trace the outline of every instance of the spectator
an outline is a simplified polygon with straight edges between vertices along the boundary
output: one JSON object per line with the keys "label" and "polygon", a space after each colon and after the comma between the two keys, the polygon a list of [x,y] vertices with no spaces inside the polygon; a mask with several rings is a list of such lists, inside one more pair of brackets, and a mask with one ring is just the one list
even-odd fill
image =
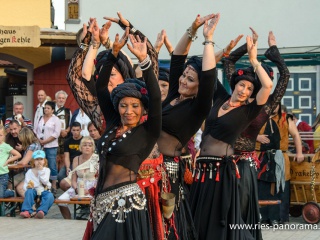
{"label": "spectator", "polygon": [[97,147],[98,142],[101,136],[99,132],[92,122],[91,121],[88,125],[88,130],[91,138],[93,138],[96,146]]}
{"label": "spectator", "polygon": [[39,90],[37,96],[39,103],[37,106],[35,113],[34,120],[34,129],[38,128],[37,127],[37,125],[40,119],[43,115],[44,106],[47,101],[47,96],[44,90]]}
{"label": "spectator", "polygon": [[[60,169],[58,176],[58,181],[60,182],[63,178],[67,177],[69,173],[73,168],[73,159],[77,156],[81,155],[80,148],[80,143],[83,137],[80,132],[81,132],[81,127],[80,123],[76,122],[75,122],[71,125],[71,129],[72,137],[68,138],[64,143],[64,158],[65,166]],[[60,184],[60,188],[65,191],[71,186],[68,183],[66,186],[65,182],[61,182]]]}
{"label": "spectator", "polygon": [[[307,122],[300,120],[293,112],[292,114],[293,120],[296,125],[297,129],[298,129],[299,133],[302,132],[313,132],[312,128]],[[306,153],[314,153],[314,151],[313,140],[303,140],[308,144],[309,148],[309,152],[303,152]],[[311,134],[310,136],[312,136]]]}
{"label": "spectator", "polygon": [[57,92],[56,91],[55,97],[56,105],[54,114],[58,117],[61,123],[61,130],[60,135],[58,139],[58,145],[57,162],[64,162],[64,143],[67,138],[68,138],[68,134],[70,131],[70,124],[72,116],[71,110],[67,108],[64,107],[68,95],[65,91],[61,90]]}
{"label": "spectator", "polygon": [[[41,145],[39,141],[35,135],[33,131],[28,128],[21,128],[23,129],[19,132],[18,137],[20,141],[24,152],[23,156],[21,160],[17,162],[17,164],[28,165],[30,162],[32,158],[32,154],[37,150],[41,150]],[[24,183],[23,179],[24,181],[25,169],[21,174],[19,183],[20,182],[16,187],[16,191],[19,195],[20,196],[24,197],[25,191],[23,188]]]}
{"label": "spectator", "polygon": [[[63,180],[69,183],[70,188],[63,193],[59,198],[61,200],[68,200],[76,194],[79,194],[78,189],[78,183],[83,180],[84,183],[84,195],[90,196],[88,190],[93,187],[96,187],[96,181],[97,183],[96,175],[99,165],[98,161],[99,159],[98,155],[94,153],[95,149],[95,145],[93,139],[90,137],[85,137],[81,140],[80,147],[81,155],[74,158],[74,168],[72,172],[68,176],[68,177]],[[71,219],[71,215],[69,210],[66,204],[59,204],[59,206],[61,213],[65,219]]]}
{"label": "spectator", "polygon": [[[11,146],[4,142],[6,133],[4,126],[0,126],[0,198],[7,197],[13,197],[14,195],[14,191],[12,190],[7,189],[9,177],[9,170],[7,165],[11,162],[17,160],[21,157],[21,154],[16,150],[11,147]],[[10,154],[14,156],[10,157]]]}
{"label": "spectator", "polygon": [[48,165],[51,173],[50,180],[52,180],[52,192],[55,196],[56,192],[57,170],[56,161],[58,145],[58,138],[61,131],[61,124],[58,117],[54,116],[55,103],[50,101],[45,102],[44,115],[40,120],[35,131],[41,145],[42,145],[48,161]]}
{"label": "spectator", "polygon": [[[24,218],[29,218],[34,215],[34,217],[39,219],[43,219],[52,205],[54,201],[54,195],[50,192],[51,184],[49,180],[50,174],[50,170],[47,166],[47,161],[46,157],[45,152],[41,150],[36,150],[32,155],[32,160],[31,164],[33,169],[29,169],[26,175],[24,183],[25,197],[24,201],[22,205],[20,216]],[[40,207],[36,210],[36,214],[34,214],[33,206],[37,197],[41,198],[40,199]]]}
{"label": "spectator", "polygon": [[10,121],[15,120],[17,120],[21,127],[27,127],[31,129],[33,129],[32,121],[24,116],[23,115],[24,110],[24,106],[22,102],[15,102],[13,106],[13,116],[6,119],[5,122],[5,128],[8,134],[9,130],[9,125]]}
{"label": "spectator", "polygon": [[81,129],[81,135],[84,136],[89,136],[88,125],[88,124],[90,121],[90,119],[89,118],[81,108],[77,108],[72,115],[70,126],[72,126],[73,123],[76,122],[80,123]]}
{"label": "spectator", "polygon": [[23,156],[23,151],[22,147],[21,142],[18,137],[18,135],[21,130],[21,126],[17,120],[11,120],[8,125],[9,125],[8,130],[9,128],[9,134],[7,134],[5,142],[15,149],[18,150]]}

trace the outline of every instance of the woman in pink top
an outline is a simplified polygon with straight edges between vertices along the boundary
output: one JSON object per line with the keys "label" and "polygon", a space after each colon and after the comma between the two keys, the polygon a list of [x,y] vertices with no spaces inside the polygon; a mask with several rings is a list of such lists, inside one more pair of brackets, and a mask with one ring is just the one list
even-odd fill
{"label": "woman in pink top", "polygon": [[47,101],[45,104],[43,117],[40,119],[35,132],[43,149],[45,152],[48,162],[49,167],[51,172],[50,176],[50,180],[52,180],[52,192],[55,196],[57,189],[56,191],[57,171],[56,162],[58,143],[58,138],[60,134],[61,130],[61,123],[58,117],[53,114],[55,109],[55,103],[51,101]]}

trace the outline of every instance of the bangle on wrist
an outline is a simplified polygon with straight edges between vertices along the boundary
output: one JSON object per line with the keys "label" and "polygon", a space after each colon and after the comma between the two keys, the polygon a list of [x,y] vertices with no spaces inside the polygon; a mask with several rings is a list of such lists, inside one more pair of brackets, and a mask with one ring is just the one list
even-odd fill
{"label": "bangle on wrist", "polygon": [[143,71],[147,69],[151,66],[151,61],[149,55],[147,55],[147,56],[143,61],[139,62],[140,69]]}
{"label": "bangle on wrist", "polygon": [[214,46],[215,43],[212,41],[205,40],[202,44],[204,45],[211,44]]}
{"label": "bangle on wrist", "polygon": [[223,56],[225,57],[229,57],[230,53],[226,53],[226,52],[223,48]]}
{"label": "bangle on wrist", "polygon": [[261,62],[259,62],[253,66],[254,70],[255,73],[257,69],[260,65],[261,67]]}
{"label": "bangle on wrist", "polygon": [[92,42],[93,49],[99,49],[99,48],[101,45],[101,43],[99,42]]}
{"label": "bangle on wrist", "polygon": [[106,42],[106,43],[103,44],[106,49],[110,49],[110,39],[109,36]]}
{"label": "bangle on wrist", "polygon": [[191,31],[191,27],[190,27],[186,30],[188,34],[188,36],[191,40],[192,42],[196,40],[198,37],[196,33],[193,35],[192,35]]}
{"label": "bangle on wrist", "polygon": [[84,50],[88,50],[89,46],[88,44],[82,43],[80,44],[80,48]]}

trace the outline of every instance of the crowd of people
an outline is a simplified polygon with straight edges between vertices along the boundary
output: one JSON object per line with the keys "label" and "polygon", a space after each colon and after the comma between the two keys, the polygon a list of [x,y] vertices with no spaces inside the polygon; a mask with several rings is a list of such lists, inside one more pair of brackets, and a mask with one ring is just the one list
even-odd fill
{"label": "crowd of people", "polygon": [[[293,138],[297,163],[304,161],[303,146],[299,131],[314,131],[315,136],[319,136],[320,116],[311,128],[299,127],[301,123],[292,113],[287,113],[281,102],[289,81],[290,73],[278,49],[274,33],[270,31],[267,39],[269,47],[264,54],[278,69],[279,75],[273,91],[273,69],[265,63],[259,62],[257,57],[258,33],[250,27],[251,35],[246,36],[246,43],[234,50],[243,35],[239,35],[216,53],[214,47],[215,32],[221,14],[197,15],[174,49],[164,29],[159,33],[155,45],[151,44],[147,37],[118,12],[118,18],[105,17],[106,23],[100,28],[96,18],[90,18],[77,35],[79,46],[72,58],[66,79],[80,108],[73,112],[65,106],[68,95],[64,90],[56,92],[54,101],[48,100],[44,90],[40,90],[37,95],[39,101],[33,122],[23,115],[23,105],[20,101],[14,104],[14,115],[6,119],[0,129],[0,184],[0,197],[10,197],[16,194],[25,198],[20,215],[25,218],[44,218],[57,196],[57,187],[65,191],[58,199],[68,200],[76,195],[83,197],[91,197],[90,213],[83,239],[150,239],[235,239],[262,239],[261,228],[243,229],[230,229],[231,224],[270,225],[289,222],[290,186],[289,135]],[[7,165],[13,162],[27,167],[14,176],[15,189],[10,189]],[[200,34],[200,28],[203,36],[203,56],[187,56],[192,44]],[[159,67],[158,53],[164,44],[171,56],[170,69]],[[221,60],[231,91],[225,88],[218,79],[216,66]],[[123,34],[116,34],[113,39],[108,33],[113,22],[123,28]],[[259,208],[258,200],[274,200],[281,200],[281,204]],[[247,53],[250,65],[236,70],[236,62]],[[71,215],[67,205],[59,204],[62,217],[70,219]],[[319,141],[307,142],[310,154],[319,150]],[[125,45],[139,62],[135,67],[126,52]],[[99,52],[101,46],[106,48]]]}

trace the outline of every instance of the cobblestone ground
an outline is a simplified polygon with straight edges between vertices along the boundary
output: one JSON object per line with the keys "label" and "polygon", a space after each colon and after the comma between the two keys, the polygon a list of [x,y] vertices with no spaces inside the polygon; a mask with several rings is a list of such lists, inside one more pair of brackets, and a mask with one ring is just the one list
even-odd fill
{"label": "cobblestone ground", "polygon": [[[0,217],[0,224],[1,232],[0,239],[20,240],[24,240],[29,238],[33,240],[56,240],[60,239],[77,240],[81,240],[86,226],[86,220],[64,220],[61,215],[58,206],[54,204],[45,218],[41,220],[37,219],[22,219],[19,215],[14,218],[10,217]],[[290,224],[278,229],[266,229],[262,230],[263,240],[277,240],[279,239],[284,240],[300,240],[304,239],[313,240],[320,240],[320,223],[311,227],[305,223],[301,216],[297,218],[290,218]],[[69,206],[69,208],[73,217],[73,206]],[[62,193],[58,191],[58,196]],[[315,230],[316,227],[319,230]]]}

